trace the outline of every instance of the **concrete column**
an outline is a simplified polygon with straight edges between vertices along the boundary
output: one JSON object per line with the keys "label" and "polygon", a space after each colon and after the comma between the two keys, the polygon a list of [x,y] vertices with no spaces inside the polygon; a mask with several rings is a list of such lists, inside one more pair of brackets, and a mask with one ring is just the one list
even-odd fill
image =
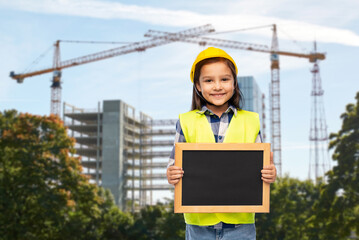
{"label": "concrete column", "polygon": [[103,149],[102,154],[102,186],[105,188],[110,189],[114,197],[116,203],[123,211],[125,208],[125,203],[124,174],[124,112],[123,103],[119,100],[115,100],[111,101],[103,101],[103,121],[102,130],[103,134],[102,139],[102,145]]}

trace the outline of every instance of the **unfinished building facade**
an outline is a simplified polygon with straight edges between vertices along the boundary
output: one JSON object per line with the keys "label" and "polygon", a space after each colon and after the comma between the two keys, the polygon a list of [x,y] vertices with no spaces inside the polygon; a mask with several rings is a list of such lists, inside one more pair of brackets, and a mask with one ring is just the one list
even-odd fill
{"label": "unfinished building facade", "polygon": [[64,103],[63,119],[69,131],[69,135],[76,139],[76,152],[81,158],[84,173],[90,177],[92,182],[110,190],[114,197],[116,204],[124,211],[135,211],[144,206],[153,204],[153,191],[168,191],[174,189],[167,183],[166,170],[168,160],[173,143],[173,137],[175,133],[175,126],[176,120],[154,120],[149,116],[141,112],[137,113],[133,107],[120,100],[112,100],[110,101],[103,101],[102,107],[99,102],[97,109],[83,109]]}

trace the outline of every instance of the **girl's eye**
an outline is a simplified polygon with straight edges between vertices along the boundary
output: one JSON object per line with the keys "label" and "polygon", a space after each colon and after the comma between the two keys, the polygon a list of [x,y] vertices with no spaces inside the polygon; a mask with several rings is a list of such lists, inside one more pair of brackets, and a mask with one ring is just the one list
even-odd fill
{"label": "girl's eye", "polygon": [[213,80],[209,79],[205,79],[204,82],[211,82]]}
{"label": "girl's eye", "polygon": [[222,78],[222,81],[228,81],[230,79],[228,78]]}

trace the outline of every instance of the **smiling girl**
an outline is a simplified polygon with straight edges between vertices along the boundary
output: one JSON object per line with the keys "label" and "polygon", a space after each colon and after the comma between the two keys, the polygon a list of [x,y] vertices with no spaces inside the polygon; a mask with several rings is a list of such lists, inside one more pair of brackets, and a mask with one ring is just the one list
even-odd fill
{"label": "smiling girl", "polygon": [[[213,142],[220,143],[258,143],[262,142],[259,126],[259,117],[257,113],[245,111],[240,108],[240,104],[242,99],[237,80],[238,69],[234,61],[225,51],[217,48],[211,47],[199,53],[193,64],[190,76],[193,83],[192,106],[192,111],[180,115],[179,120],[176,125],[176,131],[175,142],[199,143],[197,142],[209,143]],[[255,217],[254,213],[185,213],[184,216],[186,224],[186,239],[190,240],[194,239],[198,240],[205,239],[229,239],[233,240],[240,239],[255,239]],[[168,183],[176,185],[183,176],[184,172],[180,167],[174,166],[174,147],[173,149],[170,158],[167,170]],[[267,183],[273,183],[276,178],[276,169],[273,163],[273,157],[271,154],[271,165],[263,167],[262,174],[262,180]]]}

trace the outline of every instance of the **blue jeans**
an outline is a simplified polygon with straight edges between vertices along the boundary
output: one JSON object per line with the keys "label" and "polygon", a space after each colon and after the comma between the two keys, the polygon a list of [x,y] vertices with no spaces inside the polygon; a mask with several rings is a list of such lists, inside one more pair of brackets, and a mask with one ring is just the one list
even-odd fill
{"label": "blue jeans", "polygon": [[228,228],[216,229],[212,227],[192,225],[186,223],[186,240],[256,240],[256,235],[255,224],[243,224],[239,225],[234,228]]}

